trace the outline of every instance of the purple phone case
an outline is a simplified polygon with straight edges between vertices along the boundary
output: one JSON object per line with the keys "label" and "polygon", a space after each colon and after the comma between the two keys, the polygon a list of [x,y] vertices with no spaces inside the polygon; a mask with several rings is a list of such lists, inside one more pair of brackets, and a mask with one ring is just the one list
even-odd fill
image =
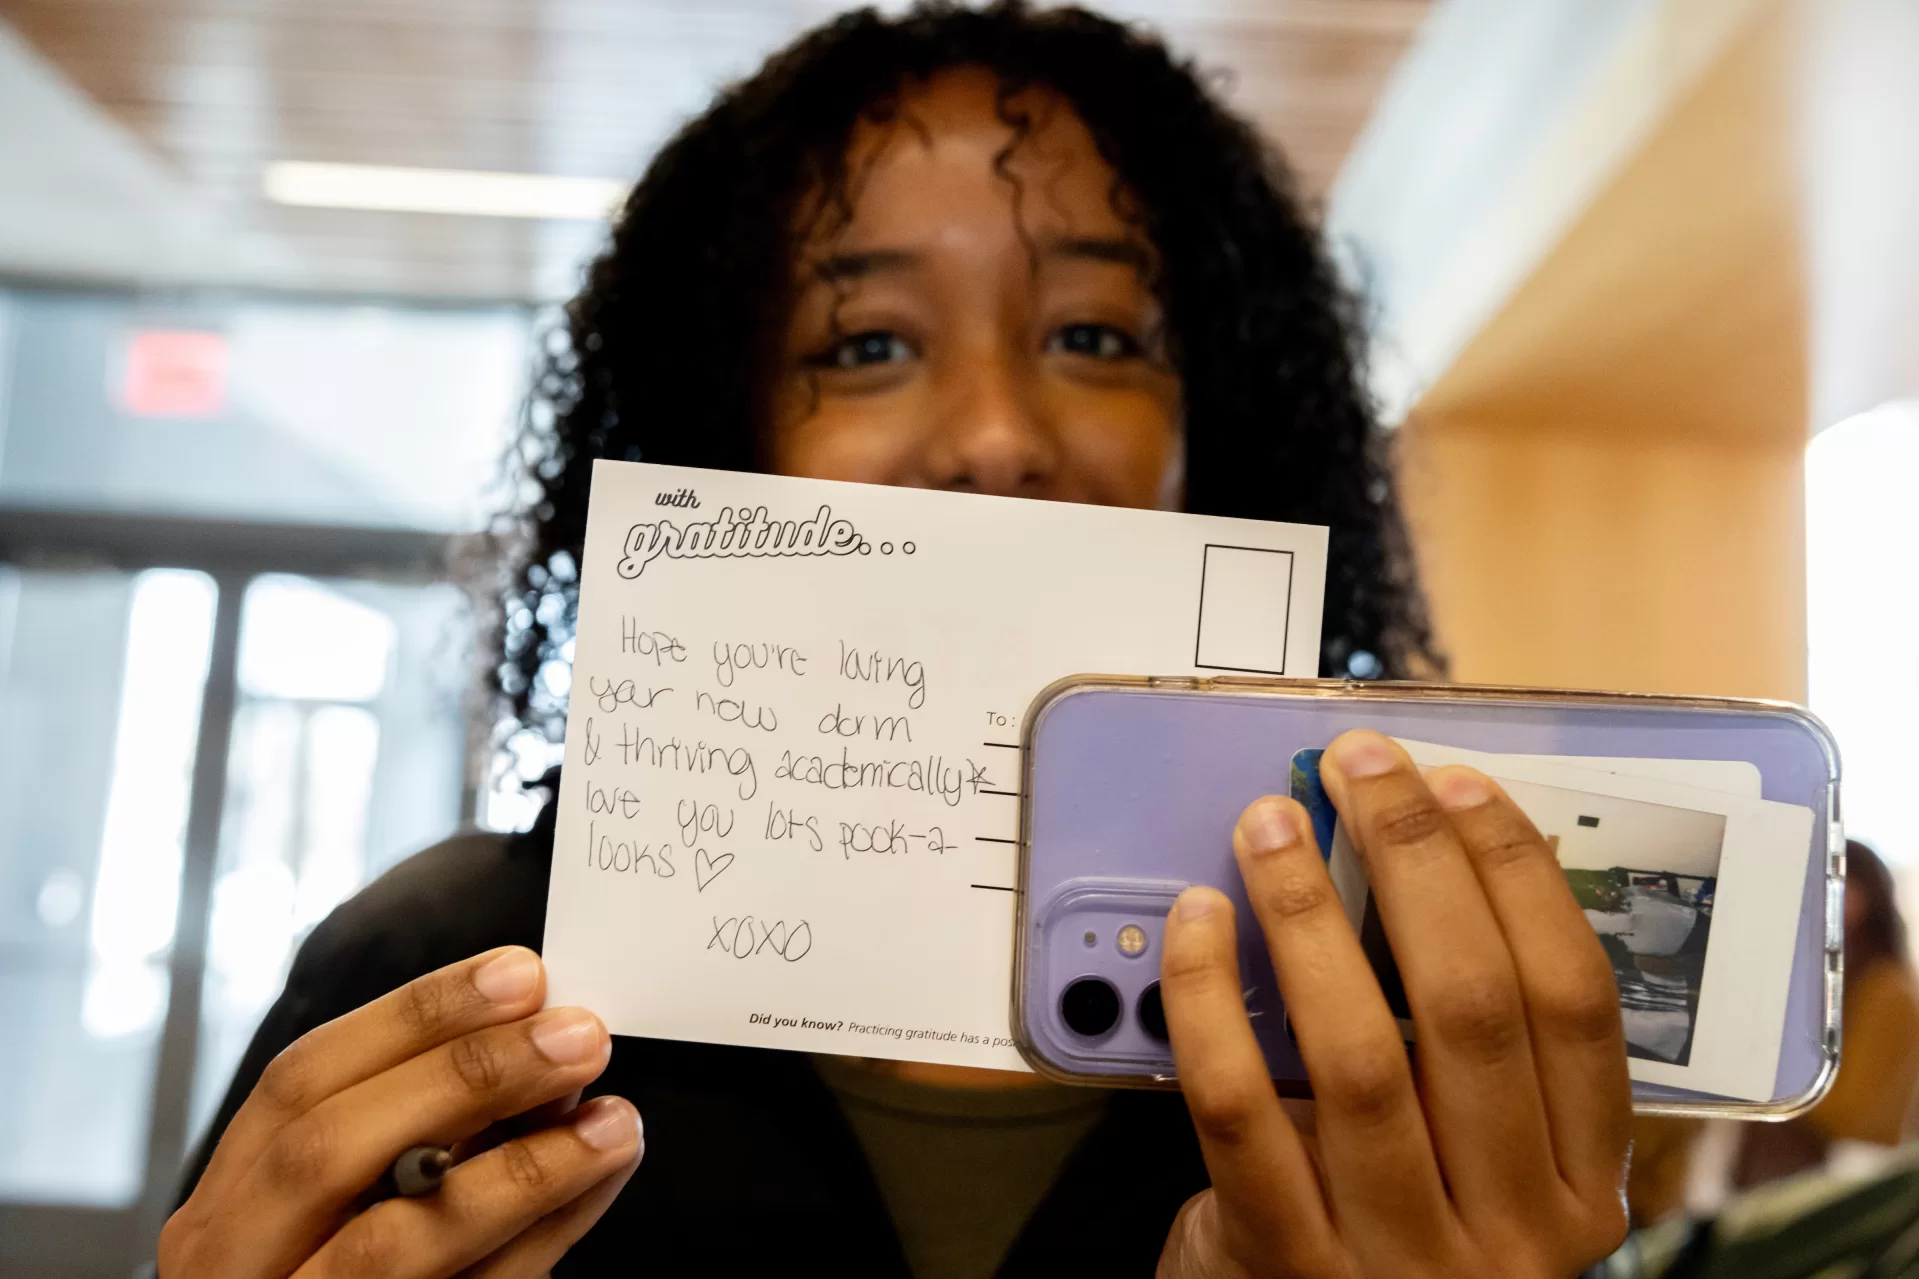
{"label": "purple phone case", "polygon": [[[1511,753],[1751,761],[1762,775],[1762,797],[1812,807],[1815,833],[1802,864],[1781,871],[1805,875],[1806,894],[1793,944],[1795,955],[1773,1101],[1756,1105],[1674,1088],[1635,1083],[1638,1109],[1775,1115],[1800,1110],[1821,1096],[1838,1062],[1839,891],[1843,883],[1843,844],[1836,825],[1838,759],[1829,734],[1810,713],[1779,703],[1430,685],[1090,677],[1063,680],[1038,696],[1026,718],[1014,1031],[1030,1064],[1056,1078],[1107,1084],[1171,1084],[1175,1076],[1169,1047],[1142,1021],[1139,999],[1158,975],[1160,929],[1173,897],[1187,884],[1210,883],[1235,902],[1248,1009],[1277,1086],[1286,1095],[1310,1096],[1258,928],[1251,916],[1230,847],[1230,832],[1243,806],[1265,794],[1288,794],[1292,756],[1355,727],[1477,750]],[[1080,978],[1105,979],[1120,993],[1121,1015],[1113,1031],[1089,1038],[1068,1028],[1061,997]],[[1129,956],[1115,938],[1130,923],[1144,933],[1145,947]]]}

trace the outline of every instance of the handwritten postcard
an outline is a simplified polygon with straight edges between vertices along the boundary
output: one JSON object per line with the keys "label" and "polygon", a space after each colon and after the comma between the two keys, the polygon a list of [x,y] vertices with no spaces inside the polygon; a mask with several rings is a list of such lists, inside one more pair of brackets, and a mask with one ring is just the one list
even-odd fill
{"label": "handwritten postcard", "polygon": [[1009,1033],[1021,714],[1044,685],[1073,673],[1316,675],[1327,533],[1316,527],[601,461],[594,471],[545,943],[551,1001],[592,1007],[614,1033],[1024,1070]]}

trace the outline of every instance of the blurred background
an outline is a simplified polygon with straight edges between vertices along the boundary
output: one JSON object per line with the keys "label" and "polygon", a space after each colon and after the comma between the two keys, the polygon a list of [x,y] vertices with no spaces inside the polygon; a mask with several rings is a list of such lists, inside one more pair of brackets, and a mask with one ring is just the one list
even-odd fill
{"label": "blurred background", "polygon": [[[0,0],[0,1026],[0,1274],[126,1275],[170,1207],[179,1167],[306,930],[371,876],[463,823],[510,829],[532,817],[517,785],[550,762],[543,743],[501,739],[474,696],[476,615],[456,571],[507,497],[499,479],[538,331],[605,234],[605,213],[664,138],[724,83],[839,6],[814,0]],[[1283,146],[1374,315],[1374,387],[1398,438],[1406,495],[1441,635],[1463,680],[1809,699],[1845,748],[1848,831],[1875,843],[1902,887],[1919,861],[1919,375],[1919,10],[1905,0],[1122,0],[1103,9],[1150,23],[1219,74],[1226,95]]]}

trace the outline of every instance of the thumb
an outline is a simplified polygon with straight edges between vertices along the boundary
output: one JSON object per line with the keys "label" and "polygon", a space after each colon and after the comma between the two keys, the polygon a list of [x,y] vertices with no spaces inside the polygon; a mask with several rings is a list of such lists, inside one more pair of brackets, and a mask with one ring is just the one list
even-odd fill
{"label": "thumb", "polygon": [[1169,1233],[1155,1272],[1155,1279],[1247,1279],[1247,1271],[1229,1258],[1221,1244],[1218,1200],[1210,1188],[1188,1199],[1178,1213]]}

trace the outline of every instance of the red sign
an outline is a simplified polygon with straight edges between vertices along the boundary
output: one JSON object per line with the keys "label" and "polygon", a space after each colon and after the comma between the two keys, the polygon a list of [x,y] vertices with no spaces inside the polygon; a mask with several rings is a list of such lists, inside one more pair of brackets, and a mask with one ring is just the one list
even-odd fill
{"label": "red sign", "polygon": [[185,331],[147,331],[134,334],[128,344],[122,401],[125,411],[135,416],[206,418],[219,416],[224,408],[229,355],[227,338],[221,333]]}

